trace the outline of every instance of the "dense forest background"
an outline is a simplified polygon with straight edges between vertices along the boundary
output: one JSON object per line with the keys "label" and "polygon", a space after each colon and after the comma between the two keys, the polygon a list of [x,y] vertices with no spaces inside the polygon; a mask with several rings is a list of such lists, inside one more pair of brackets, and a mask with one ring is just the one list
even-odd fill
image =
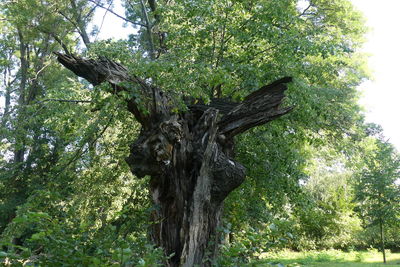
{"label": "dense forest background", "polygon": [[383,135],[379,125],[365,123],[356,87],[369,76],[365,55],[359,52],[366,31],[362,16],[347,0],[217,1],[212,0],[138,1],[124,0],[125,14],[116,14],[134,29],[128,39],[95,41],[99,27],[90,26],[95,11],[106,8],[112,14],[112,0],[7,0],[0,3],[0,97],[0,261],[15,266],[24,262],[33,262],[46,266],[155,266],[168,256],[151,242],[147,235],[152,223],[149,219],[155,208],[148,195],[148,178],[135,179],[125,161],[131,143],[139,133],[139,123],[127,112],[122,98],[107,92],[106,85],[93,86],[60,65],[53,53],[77,54],[90,58],[106,57],[121,63],[132,73],[156,84],[172,95],[201,99],[206,105],[213,97],[239,100],[260,87],[285,76],[294,77],[286,93],[285,105],[294,107],[292,112],[266,125],[252,129],[237,137],[236,157],[247,169],[246,181],[225,200],[218,265],[226,266],[241,265],[263,252],[284,248],[303,250],[337,248],[342,250],[377,248],[400,249],[400,211],[399,154]]}

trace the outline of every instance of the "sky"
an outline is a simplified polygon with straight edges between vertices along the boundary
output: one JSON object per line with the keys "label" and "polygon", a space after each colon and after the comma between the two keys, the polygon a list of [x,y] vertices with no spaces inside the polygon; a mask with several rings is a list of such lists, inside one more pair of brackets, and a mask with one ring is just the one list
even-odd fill
{"label": "sky", "polygon": [[[99,33],[96,38],[96,40],[100,40],[104,39],[115,38],[116,39],[125,38],[131,33],[135,30],[131,27],[123,27],[124,21],[116,16],[108,12],[104,9],[99,8],[99,11],[96,11],[95,15],[93,20],[99,28],[102,23],[101,29]],[[112,9],[115,13],[124,17],[124,9],[121,4],[121,0],[114,0]]]}
{"label": "sky", "polygon": [[[400,82],[395,78],[400,77],[400,34],[400,0],[351,0],[354,6],[363,13],[367,21],[367,26],[371,29],[366,37],[367,41],[362,50],[370,55],[369,62],[369,66],[372,71],[372,80],[367,81],[360,85],[359,90],[363,93],[359,103],[365,107],[365,113],[367,122],[373,122],[382,126],[384,130],[384,134],[397,148],[400,152],[400,124],[398,118],[400,114]],[[134,32],[133,28],[122,28],[123,21],[110,13],[107,13],[100,33],[96,39],[101,39],[126,37],[129,33]],[[114,11],[123,16],[123,9],[120,4],[120,0],[114,0]],[[95,22],[102,21],[105,11],[104,9],[96,14]]]}
{"label": "sky", "polygon": [[369,65],[373,73],[373,80],[361,84],[359,89],[364,93],[360,103],[366,107],[366,117],[367,121],[379,124],[383,127],[386,138],[400,150],[400,125],[399,121],[400,109],[400,82],[396,79],[400,77],[400,8],[400,0],[352,0],[353,4],[362,12],[367,20],[367,26],[371,29],[367,37],[367,42],[364,46],[363,50],[370,54]]}

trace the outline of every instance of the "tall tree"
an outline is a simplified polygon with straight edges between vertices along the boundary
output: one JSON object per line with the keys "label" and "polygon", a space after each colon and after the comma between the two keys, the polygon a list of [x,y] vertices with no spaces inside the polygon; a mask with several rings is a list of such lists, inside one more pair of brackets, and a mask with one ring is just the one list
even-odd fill
{"label": "tall tree", "polygon": [[377,139],[373,139],[364,158],[365,164],[359,175],[357,183],[357,197],[362,218],[366,221],[367,227],[378,226],[380,234],[379,238],[380,242],[380,247],[383,257],[383,262],[386,263],[385,246],[385,227],[397,221],[399,214],[400,188],[396,183],[400,174],[400,158],[392,144]]}
{"label": "tall tree", "polygon": [[[7,189],[2,192],[1,196],[4,200],[0,206],[2,219],[0,223],[0,231],[14,218],[17,207],[25,202],[33,190],[43,185],[46,181],[42,176],[47,176],[50,168],[49,163],[57,161],[61,153],[67,144],[45,123],[48,118],[48,110],[44,107],[51,90],[56,84],[61,85],[58,81],[60,69],[51,58],[51,51],[61,49],[66,53],[71,53],[71,47],[75,47],[77,42],[72,40],[73,32],[78,24],[85,28],[93,13],[93,7],[89,8],[83,1],[58,1],[54,3],[44,3],[40,1],[8,1],[0,3],[1,9],[1,41],[2,51],[1,55],[2,83],[5,97],[4,111],[2,115],[0,137],[6,146],[1,150],[7,161],[4,168],[5,172],[2,181]],[[68,3],[75,3],[75,8],[72,15]],[[80,18],[75,19],[74,14]]]}

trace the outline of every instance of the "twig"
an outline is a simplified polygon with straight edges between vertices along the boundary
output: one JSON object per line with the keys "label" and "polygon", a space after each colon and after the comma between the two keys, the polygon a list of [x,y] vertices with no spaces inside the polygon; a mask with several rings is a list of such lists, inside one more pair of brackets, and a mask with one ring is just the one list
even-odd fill
{"label": "twig", "polygon": [[103,16],[100,26],[100,27],[96,35],[95,40],[97,40],[99,34],[103,26],[105,19],[106,16],[113,3],[113,1],[111,1]]}
{"label": "twig", "polygon": [[35,77],[31,80],[33,81],[38,79],[39,74],[47,68],[50,64],[49,62],[48,64],[44,65],[35,75]]}
{"label": "twig", "polygon": [[302,13],[297,16],[300,17],[307,14],[305,13],[313,6],[312,3],[310,3],[307,8],[304,9]]}
{"label": "twig", "polygon": [[[57,174],[58,175],[60,174],[65,170],[73,163],[77,160],[78,160],[80,156],[87,152],[90,146],[92,145],[100,139],[111,124],[112,121],[114,117],[114,115],[111,115],[108,121],[100,133],[93,139],[87,143],[86,144],[86,142],[81,146],[78,149],[72,157],[61,169]],[[87,144],[89,145],[84,149],[84,147]]]}
{"label": "twig", "polygon": [[122,16],[116,13],[111,9],[104,6],[94,0],[88,0],[88,1],[93,3],[97,6],[101,8],[105,9],[109,12],[121,19],[132,24],[137,25],[142,27],[146,27],[146,25],[133,21]]}
{"label": "twig", "polygon": [[70,55],[71,54],[68,48],[56,34],[52,33],[49,34],[56,40],[54,41],[56,41],[60,44],[66,54]]}
{"label": "twig", "polygon": [[[73,25],[78,33],[82,39],[86,47],[87,47],[89,43],[87,42],[89,41],[85,40],[86,33],[83,32],[79,26],[79,25],[66,15],[63,12],[59,11],[57,12],[61,15]],[[75,39],[77,40],[80,38]]]}
{"label": "twig", "polygon": [[52,101],[62,102],[77,103],[92,103],[92,101],[88,100],[77,100],[61,99],[57,99],[49,98],[51,99],[46,99],[36,102],[38,103],[42,103]]}

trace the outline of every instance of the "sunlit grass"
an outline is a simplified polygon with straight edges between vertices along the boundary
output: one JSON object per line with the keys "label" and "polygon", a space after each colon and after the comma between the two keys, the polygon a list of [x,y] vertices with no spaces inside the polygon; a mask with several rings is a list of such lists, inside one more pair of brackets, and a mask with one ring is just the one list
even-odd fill
{"label": "sunlit grass", "polygon": [[387,264],[383,264],[382,254],[375,250],[365,251],[358,251],[344,252],[336,250],[314,251],[302,252],[282,251],[273,253],[265,253],[261,255],[261,260],[252,263],[251,266],[263,267],[272,266],[285,266],[289,267],[304,266],[342,267],[346,266],[353,267],[367,267],[369,266],[374,267],[395,266],[400,267],[400,253],[394,253],[386,252]]}

